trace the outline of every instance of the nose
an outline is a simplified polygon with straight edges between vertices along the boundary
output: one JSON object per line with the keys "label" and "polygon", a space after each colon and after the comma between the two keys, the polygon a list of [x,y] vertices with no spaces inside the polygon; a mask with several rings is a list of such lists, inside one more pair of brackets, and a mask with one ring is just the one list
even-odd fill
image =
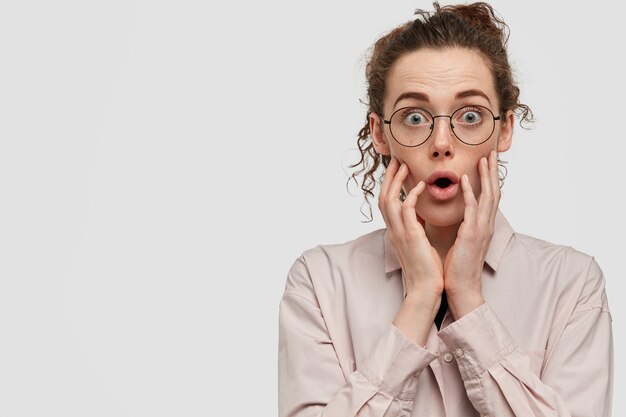
{"label": "nose", "polygon": [[[435,116],[433,119],[433,131],[430,140],[430,152],[431,158],[437,159],[443,157],[452,157],[454,154],[454,142],[455,140],[453,132],[451,130],[450,120],[449,116]],[[439,124],[436,123],[437,119],[441,119]]]}

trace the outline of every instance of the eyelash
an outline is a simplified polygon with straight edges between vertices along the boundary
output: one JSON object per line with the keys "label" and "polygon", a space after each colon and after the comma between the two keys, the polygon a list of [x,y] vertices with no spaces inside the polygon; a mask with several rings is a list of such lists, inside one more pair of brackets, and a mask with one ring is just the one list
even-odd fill
{"label": "eyelash", "polygon": [[466,110],[464,111],[472,111],[477,113],[482,114],[482,113],[481,109],[475,107],[469,106],[464,107],[462,108]]}

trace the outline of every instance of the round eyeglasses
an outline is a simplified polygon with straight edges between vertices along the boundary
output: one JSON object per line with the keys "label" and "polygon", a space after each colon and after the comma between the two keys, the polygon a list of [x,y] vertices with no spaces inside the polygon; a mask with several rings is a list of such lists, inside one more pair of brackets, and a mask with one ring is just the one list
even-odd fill
{"label": "round eyeglasses", "polygon": [[450,119],[450,126],[455,137],[465,144],[475,146],[486,142],[491,136],[495,129],[495,121],[500,120],[501,116],[495,116],[489,108],[479,105],[468,105],[458,109],[450,115],[438,115],[434,116],[427,110],[417,107],[404,107],[397,110],[391,115],[390,120],[383,119],[384,123],[389,125],[392,136],[399,144],[408,147],[416,147],[427,141],[434,130],[434,120],[439,117],[445,117]]}

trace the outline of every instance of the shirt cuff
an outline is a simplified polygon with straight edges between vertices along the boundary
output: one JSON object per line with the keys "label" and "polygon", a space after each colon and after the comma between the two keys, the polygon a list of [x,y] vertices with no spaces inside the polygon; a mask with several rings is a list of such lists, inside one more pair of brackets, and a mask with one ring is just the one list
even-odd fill
{"label": "shirt cuff", "polygon": [[458,367],[463,380],[478,378],[487,370],[507,356],[517,348],[517,344],[504,326],[487,303],[483,304],[440,331],[438,335],[457,360]]}
{"label": "shirt cuff", "polygon": [[361,370],[364,376],[373,384],[379,387],[379,389],[396,398],[406,400],[413,400],[417,390],[417,382],[420,372],[439,356],[425,349],[406,337],[395,325],[391,324],[389,330],[377,342]]}

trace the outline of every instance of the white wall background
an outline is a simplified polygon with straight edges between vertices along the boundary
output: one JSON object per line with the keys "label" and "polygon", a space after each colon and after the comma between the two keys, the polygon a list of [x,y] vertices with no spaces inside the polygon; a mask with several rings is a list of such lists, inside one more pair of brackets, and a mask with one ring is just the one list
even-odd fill
{"label": "white wall background", "polygon": [[[307,3],[273,0],[254,2],[78,0],[1,2],[0,14],[0,416],[276,416],[277,311],[289,266],[302,251],[318,244],[342,242],[384,226],[374,202],[375,222],[361,223],[361,197],[354,186],[346,193],[347,165],[355,161],[355,139],[364,119],[364,53],[377,37],[409,19],[416,7],[432,8],[428,1],[321,1]],[[625,334],[623,239],[625,232],[624,168],[625,164],[624,5],[540,1],[508,2],[499,0],[492,3],[511,27],[510,51],[526,103],[534,109],[537,121],[534,131],[516,131],[501,208],[517,231],[574,247],[595,256],[605,271],[614,324],[616,360],[614,416],[626,414],[624,362]]]}

